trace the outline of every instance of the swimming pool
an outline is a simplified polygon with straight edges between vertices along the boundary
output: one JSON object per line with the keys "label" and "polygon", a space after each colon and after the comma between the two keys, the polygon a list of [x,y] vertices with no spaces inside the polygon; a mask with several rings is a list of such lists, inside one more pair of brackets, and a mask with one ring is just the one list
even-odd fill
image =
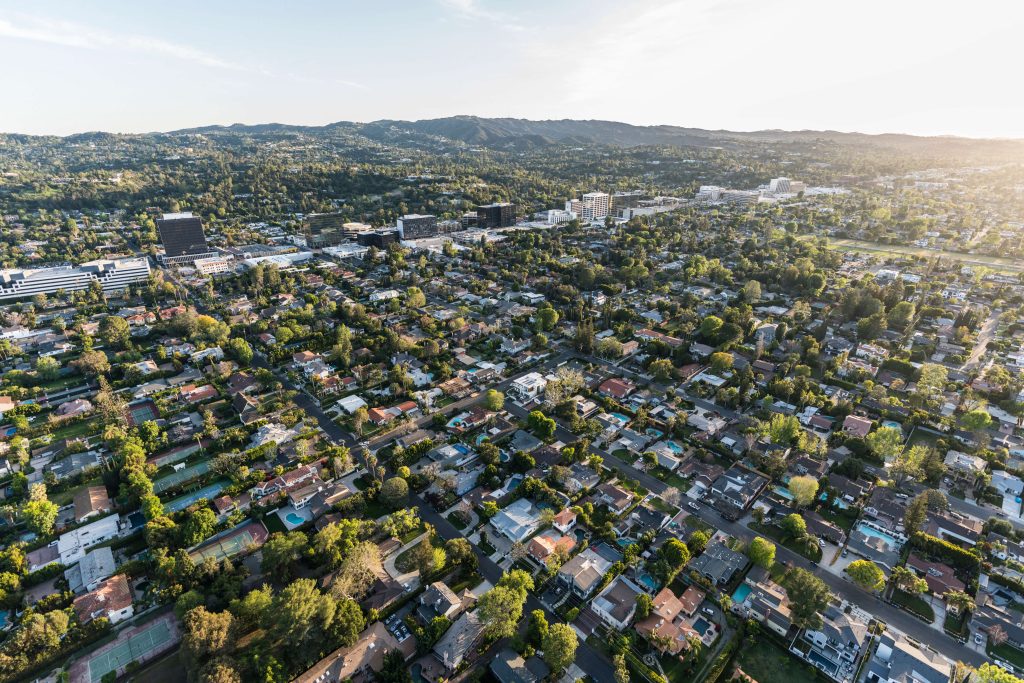
{"label": "swimming pool", "polygon": [[650,590],[653,591],[657,590],[659,585],[657,581],[649,574],[645,573],[638,576],[638,582]]}
{"label": "swimming pool", "polygon": [[898,430],[902,432],[902,424],[898,422],[890,420],[887,420],[882,423],[884,427],[890,427]]}
{"label": "swimming pool", "polygon": [[731,597],[734,604],[741,604],[751,592],[751,587],[745,583],[741,583],[735,590]]}
{"label": "swimming pool", "polygon": [[[843,500],[839,498],[833,498],[831,503],[833,507],[843,510],[848,509],[848,504]],[[819,497],[819,500],[823,501],[823,502],[827,500],[828,496],[827,492],[822,492]]]}
{"label": "swimming pool", "polygon": [[291,524],[297,526],[302,525],[306,520],[301,516],[293,512],[290,512],[285,515],[286,520]]}
{"label": "swimming pool", "polygon": [[808,658],[813,662],[818,665],[821,669],[827,673],[832,674],[837,670],[838,666],[817,652],[812,650],[808,654]]}
{"label": "swimming pool", "polygon": [[664,442],[667,448],[673,453],[677,455],[683,454],[684,450],[680,443],[670,440]]}
{"label": "swimming pool", "polygon": [[693,629],[703,637],[706,634],[710,627],[710,623],[703,618],[699,616],[693,623]]}
{"label": "swimming pool", "polygon": [[614,412],[609,414],[623,425],[627,424],[630,420],[630,418],[623,414]]}
{"label": "swimming pool", "polygon": [[772,488],[777,494],[790,501],[794,500],[794,496],[786,487],[776,486]]}
{"label": "swimming pool", "polygon": [[890,546],[894,548],[899,548],[901,544],[899,542],[895,537],[890,534],[881,531],[862,522],[856,527],[856,530],[870,537],[878,538],[884,541]]}

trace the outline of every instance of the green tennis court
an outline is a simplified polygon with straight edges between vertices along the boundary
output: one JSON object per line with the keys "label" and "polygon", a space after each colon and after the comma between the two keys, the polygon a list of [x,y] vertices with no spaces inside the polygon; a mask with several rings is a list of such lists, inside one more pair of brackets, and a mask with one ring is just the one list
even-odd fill
{"label": "green tennis court", "polygon": [[211,462],[207,460],[168,475],[153,482],[154,493],[159,494],[172,488],[196,478],[208,472],[211,466]]}
{"label": "green tennis court", "polygon": [[130,420],[133,426],[141,425],[143,422],[156,420],[158,417],[158,411],[155,405],[152,401],[148,400],[143,402],[129,405]]}
{"label": "green tennis court", "polygon": [[91,683],[97,683],[108,673],[119,669],[161,647],[171,639],[171,633],[166,620],[161,620],[148,629],[133,636],[124,642],[119,643],[109,650],[93,658],[89,663],[89,670]]}
{"label": "green tennis court", "polygon": [[241,526],[223,533],[219,536],[215,536],[190,552],[190,556],[197,565],[208,557],[212,557],[218,561],[237,555],[253,544],[260,546],[266,541],[269,534],[263,524],[258,522],[244,522]]}

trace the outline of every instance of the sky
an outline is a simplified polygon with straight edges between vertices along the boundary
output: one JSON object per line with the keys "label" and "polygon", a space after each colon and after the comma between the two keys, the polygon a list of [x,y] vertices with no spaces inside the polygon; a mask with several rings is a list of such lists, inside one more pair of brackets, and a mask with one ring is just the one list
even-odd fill
{"label": "sky", "polygon": [[597,119],[727,130],[804,129],[1024,138],[1024,3],[1013,0],[634,0],[419,0],[349,1],[179,0],[163,3],[114,0],[50,0],[32,3],[0,1],[0,132],[61,135],[87,131],[144,132],[214,124],[275,122],[306,125],[385,119],[421,119],[463,114],[541,119]]}

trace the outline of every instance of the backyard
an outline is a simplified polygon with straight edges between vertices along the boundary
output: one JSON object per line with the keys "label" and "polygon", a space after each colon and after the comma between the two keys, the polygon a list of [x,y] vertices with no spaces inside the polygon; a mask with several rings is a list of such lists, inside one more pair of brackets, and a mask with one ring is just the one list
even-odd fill
{"label": "backyard", "polygon": [[760,683],[808,683],[816,679],[815,671],[809,664],[800,661],[764,637],[760,637],[752,644],[745,642],[735,663],[747,674]]}

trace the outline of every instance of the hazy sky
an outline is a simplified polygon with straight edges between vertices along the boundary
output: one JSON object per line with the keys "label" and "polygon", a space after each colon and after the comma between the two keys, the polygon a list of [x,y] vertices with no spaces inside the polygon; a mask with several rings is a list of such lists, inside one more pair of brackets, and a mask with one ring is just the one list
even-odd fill
{"label": "hazy sky", "polygon": [[1024,3],[1017,0],[625,0],[476,0],[278,1],[177,0],[173,2],[60,0],[34,3],[0,1],[0,132],[66,133],[94,130],[137,132],[213,124],[276,122],[316,125],[340,120],[415,119],[461,114],[534,118],[597,118],[638,123],[746,130],[773,128],[1024,137]]}

